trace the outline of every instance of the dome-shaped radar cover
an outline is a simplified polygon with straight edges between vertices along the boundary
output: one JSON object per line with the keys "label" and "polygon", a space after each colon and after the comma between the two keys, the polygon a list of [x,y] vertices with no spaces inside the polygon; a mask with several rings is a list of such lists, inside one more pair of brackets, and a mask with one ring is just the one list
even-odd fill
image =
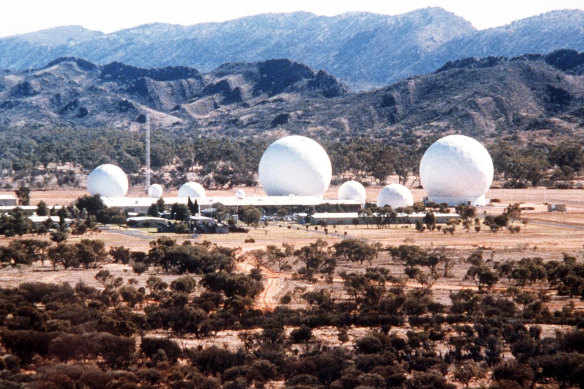
{"label": "dome-shaped radar cover", "polygon": [[88,191],[93,195],[98,194],[102,197],[122,197],[126,195],[129,185],[127,177],[123,170],[116,165],[108,164],[104,164],[95,168],[88,176],[87,187]]}
{"label": "dome-shaped radar cover", "polygon": [[468,202],[478,205],[484,201],[484,197],[492,182],[494,170],[492,160],[486,148],[479,142],[472,138],[461,135],[449,135],[433,143],[424,154],[420,164],[420,177],[422,185],[427,192],[431,200],[437,202],[446,202],[452,205]]}
{"label": "dome-shaped radar cover", "polygon": [[409,189],[403,185],[397,184],[389,184],[382,189],[378,196],[377,202],[377,206],[381,207],[389,205],[394,209],[404,207],[413,206],[413,197]]}
{"label": "dome-shaped radar cover", "polygon": [[196,198],[202,198],[206,197],[206,193],[203,187],[199,183],[191,182],[187,182],[180,187],[178,193],[178,197],[189,197],[193,199]]}
{"label": "dome-shaped radar cover", "polygon": [[363,185],[356,181],[352,180],[344,183],[339,187],[338,194],[338,200],[357,200],[364,204],[366,200],[366,191]]}
{"label": "dome-shaped radar cover", "polygon": [[149,187],[148,192],[148,196],[152,198],[158,198],[162,197],[163,193],[163,188],[161,185],[157,184],[153,184]]}
{"label": "dome-shaped radar cover", "polygon": [[299,195],[312,196],[322,196],[328,188],[331,180],[332,172],[331,162],[325,150],[315,141],[306,137],[293,135],[281,138],[270,145],[261,158],[259,166],[259,178],[262,186],[266,193],[271,196]]}

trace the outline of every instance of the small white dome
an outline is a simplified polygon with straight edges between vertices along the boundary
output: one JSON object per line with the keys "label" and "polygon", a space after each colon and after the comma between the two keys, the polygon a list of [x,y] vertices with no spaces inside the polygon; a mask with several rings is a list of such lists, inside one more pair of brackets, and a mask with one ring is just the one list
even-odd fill
{"label": "small white dome", "polygon": [[306,137],[294,135],[282,138],[271,144],[262,156],[259,166],[259,177],[262,187],[269,196],[284,196],[288,195],[309,196],[322,196],[328,189],[332,175],[332,169],[330,160],[325,150],[315,141]]}
{"label": "small white dome", "polygon": [[157,184],[153,184],[149,187],[148,192],[148,196],[152,198],[158,198],[162,197],[163,193],[163,188],[161,185]]}
{"label": "small white dome", "polygon": [[357,200],[364,204],[366,200],[366,191],[363,185],[356,181],[352,180],[343,183],[338,190],[338,200]]}
{"label": "small white dome", "polygon": [[390,184],[385,186],[379,194],[377,200],[377,206],[381,207],[389,205],[394,209],[402,207],[407,207],[413,205],[413,197],[409,189],[402,185],[398,184]]}
{"label": "small white dome", "polygon": [[241,199],[245,198],[246,194],[246,192],[242,189],[237,189],[235,193],[235,197],[239,199]]}
{"label": "small white dome", "polygon": [[122,197],[126,195],[129,185],[127,177],[123,170],[116,165],[108,164],[104,164],[97,167],[89,174],[87,182],[87,190],[93,195],[98,194],[102,197]]}
{"label": "small white dome", "polygon": [[488,152],[482,144],[474,139],[463,135],[450,135],[440,139],[431,145],[423,156],[420,165],[420,176],[421,184],[427,192],[430,200],[439,203],[445,202],[451,205],[470,202],[474,205],[482,205],[486,202],[485,195],[492,182],[494,170],[492,160]]}
{"label": "small white dome", "polygon": [[191,182],[187,182],[180,187],[178,193],[178,197],[190,197],[191,199],[198,198],[202,198],[206,197],[205,189],[199,183]]}

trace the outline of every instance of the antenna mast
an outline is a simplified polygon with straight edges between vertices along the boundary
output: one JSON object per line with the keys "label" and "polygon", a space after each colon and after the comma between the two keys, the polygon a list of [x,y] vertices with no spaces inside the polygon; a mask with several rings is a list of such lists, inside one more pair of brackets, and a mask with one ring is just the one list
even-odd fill
{"label": "antenna mast", "polygon": [[151,184],[151,157],[150,159],[151,152],[150,135],[151,131],[150,126],[150,115],[146,113],[146,137],[145,144],[146,148],[145,152],[146,166],[146,190],[147,192]]}

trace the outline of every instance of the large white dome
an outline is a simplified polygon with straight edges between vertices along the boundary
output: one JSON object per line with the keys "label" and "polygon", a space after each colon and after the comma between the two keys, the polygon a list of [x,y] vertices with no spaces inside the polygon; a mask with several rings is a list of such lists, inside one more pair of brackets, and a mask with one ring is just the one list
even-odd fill
{"label": "large white dome", "polygon": [[488,152],[482,144],[474,139],[463,135],[449,135],[438,140],[430,146],[423,156],[420,165],[420,177],[422,185],[427,192],[430,200],[439,203],[445,202],[451,205],[456,205],[469,202],[473,205],[482,205],[486,203],[485,195],[492,182],[494,170],[492,160]]}
{"label": "large white dome", "polygon": [[385,186],[379,194],[377,200],[377,206],[381,207],[389,205],[393,209],[404,207],[413,206],[413,197],[409,189],[402,185],[398,184],[390,184]]}
{"label": "large white dome", "polygon": [[116,165],[108,164],[103,164],[92,170],[88,177],[87,186],[88,191],[93,195],[98,194],[102,197],[122,197],[126,195],[129,185],[127,177],[123,170]]}
{"label": "large white dome", "polygon": [[366,191],[363,185],[356,181],[353,180],[344,182],[339,188],[338,191],[338,200],[357,200],[364,204],[366,200]]}
{"label": "large white dome", "polygon": [[306,137],[294,135],[282,138],[272,143],[264,153],[259,163],[259,178],[262,186],[266,193],[271,196],[297,195],[314,196],[321,196],[325,193],[329,186],[332,174],[331,162],[325,150],[315,141]]}
{"label": "large white dome", "polygon": [[149,187],[148,192],[148,196],[152,198],[158,198],[162,197],[163,193],[163,189],[161,185],[157,184],[153,184]]}
{"label": "large white dome", "polygon": [[198,198],[202,198],[207,197],[204,188],[199,183],[191,182],[187,182],[180,187],[178,193],[178,197],[190,197],[191,199]]}

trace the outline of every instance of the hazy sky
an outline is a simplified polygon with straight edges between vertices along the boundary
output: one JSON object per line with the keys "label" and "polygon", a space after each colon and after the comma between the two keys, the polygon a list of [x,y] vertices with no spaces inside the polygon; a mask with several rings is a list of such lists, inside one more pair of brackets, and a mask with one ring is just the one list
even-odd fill
{"label": "hazy sky", "polygon": [[539,14],[555,9],[584,9],[584,0],[386,0],[203,0],[0,0],[0,36],[13,35],[63,25],[80,25],[89,29],[110,32],[147,23],[160,22],[188,25],[204,22],[219,22],[244,16],[272,12],[289,12],[301,10],[307,11],[320,15],[334,15],[350,11],[365,11],[383,14],[394,15],[429,6],[439,6],[467,19],[477,28],[481,29],[503,25],[515,20]]}

